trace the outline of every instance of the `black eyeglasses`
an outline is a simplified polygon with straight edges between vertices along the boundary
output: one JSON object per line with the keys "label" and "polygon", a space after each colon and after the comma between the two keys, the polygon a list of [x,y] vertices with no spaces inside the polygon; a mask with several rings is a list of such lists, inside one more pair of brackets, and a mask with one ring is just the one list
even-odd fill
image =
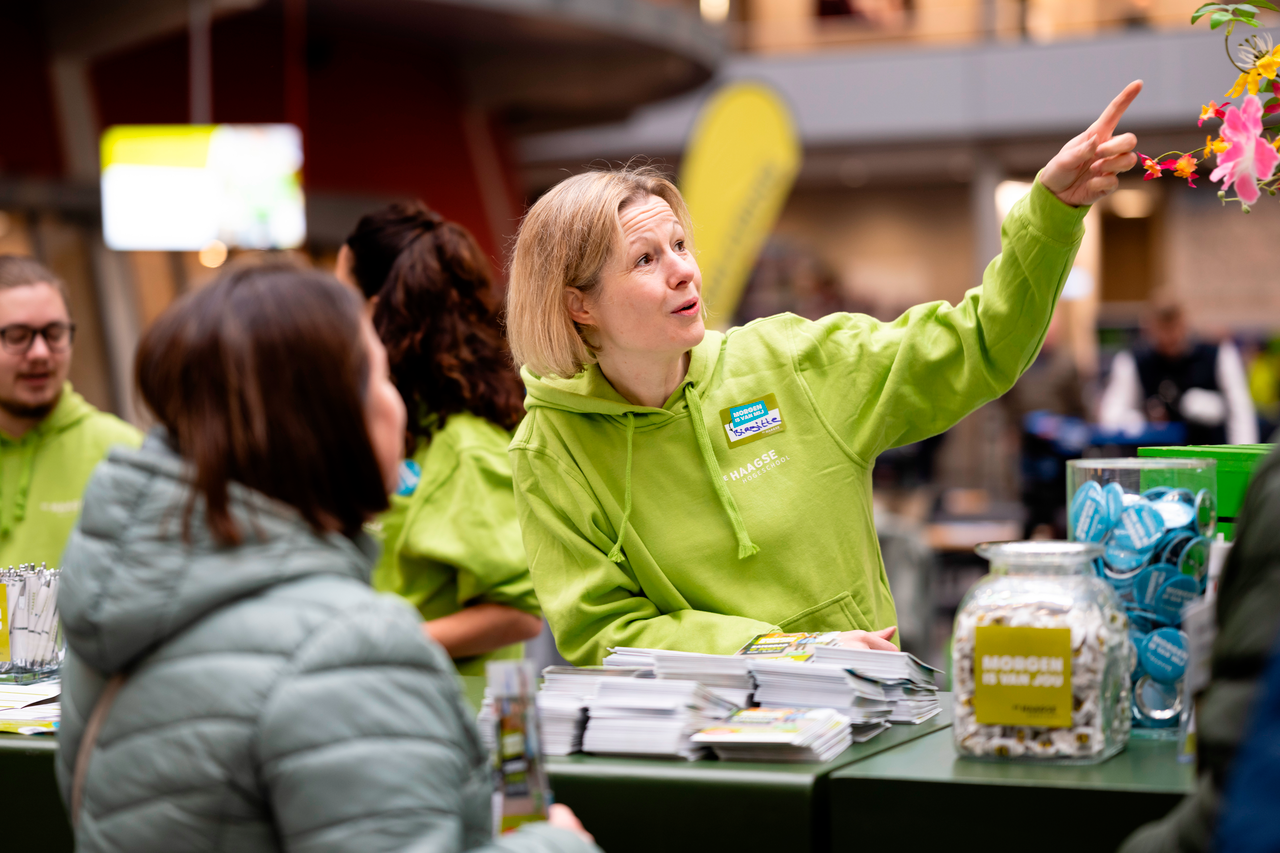
{"label": "black eyeglasses", "polygon": [[53,322],[41,328],[37,328],[24,324],[12,324],[0,328],[0,344],[6,352],[13,354],[25,354],[32,346],[37,335],[43,337],[50,352],[63,352],[71,345],[76,327],[73,323]]}

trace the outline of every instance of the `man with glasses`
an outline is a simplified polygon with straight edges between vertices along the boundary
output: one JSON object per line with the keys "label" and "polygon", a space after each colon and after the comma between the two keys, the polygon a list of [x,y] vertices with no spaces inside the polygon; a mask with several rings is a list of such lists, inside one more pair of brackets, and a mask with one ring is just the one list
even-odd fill
{"label": "man with glasses", "polygon": [[66,287],[51,271],[30,258],[0,254],[0,569],[20,563],[46,563],[55,568],[81,508],[81,496],[93,469],[113,444],[139,446],[142,434],[127,423],[90,405],[67,381],[71,363],[75,327],[71,317]]}

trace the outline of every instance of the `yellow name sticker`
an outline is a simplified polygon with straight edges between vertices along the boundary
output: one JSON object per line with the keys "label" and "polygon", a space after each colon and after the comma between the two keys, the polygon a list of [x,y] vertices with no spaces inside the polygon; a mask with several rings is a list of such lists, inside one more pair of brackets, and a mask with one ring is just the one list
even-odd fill
{"label": "yellow name sticker", "polygon": [[757,399],[721,410],[721,419],[729,448],[734,448],[760,439],[768,435],[783,431],[785,426],[775,394],[767,394]]}
{"label": "yellow name sticker", "polygon": [[984,725],[1009,725],[1066,728],[1072,726],[1071,633],[1070,628],[1051,628],[984,626],[976,628],[974,669],[975,687],[974,706],[977,722]]}

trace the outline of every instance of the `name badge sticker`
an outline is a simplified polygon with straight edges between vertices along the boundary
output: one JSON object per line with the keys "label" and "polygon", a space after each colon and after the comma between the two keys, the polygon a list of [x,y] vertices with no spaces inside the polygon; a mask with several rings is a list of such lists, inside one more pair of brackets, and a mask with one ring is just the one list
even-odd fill
{"label": "name badge sticker", "polygon": [[758,399],[721,410],[721,420],[726,434],[728,446],[734,448],[760,439],[768,435],[783,431],[786,427],[775,394],[768,394]]}

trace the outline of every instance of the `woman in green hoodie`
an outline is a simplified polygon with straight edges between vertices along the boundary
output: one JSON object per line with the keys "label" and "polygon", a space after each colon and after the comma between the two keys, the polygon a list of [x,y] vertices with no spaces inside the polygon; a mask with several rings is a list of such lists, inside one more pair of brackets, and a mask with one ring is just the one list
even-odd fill
{"label": "woman in green hoodie", "polygon": [[527,414],[510,447],[517,503],[537,592],[562,654],[577,664],[598,663],[613,645],[732,654],[758,632],[778,631],[848,631],[844,642],[874,648],[891,647],[896,617],[875,534],[871,502],[871,467],[880,451],[942,432],[978,406],[1004,393],[1035,357],[1081,239],[1087,206],[1116,189],[1119,173],[1135,165],[1133,134],[1111,135],[1142,84],[1134,82],[1091,125],[1053,158],[1002,225],[1002,252],[962,302],[919,305],[890,324],[859,315],[836,314],[814,322],[783,314],[722,333],[706,331],[688,213],[676,187],[648,169],[588,173],[568,178],[541,197],[522,222],[512,265],[508,297],[508,333],[528,391]]}
{"label": "woman in green hoodie", "polygon": [[339,254],[338,276],[361,290],[372,305],[373,322],[387,350],[393,378],[410,411],[406,456],[390,509],[380,517],[385,548],[372,576],[375,588],[398,593],[416,606],[424,618],[424,630],[447,650],[463,674],[483,674],[486,659],[523,657],[522,641],[538,636],[542,622],[521,540],[506,449],[511,431],[523,415],[520,380],[513,370],[498,319],[500,304],[482,251],[464,227],[444,220],[421,203],[395,204],[361,219]]}

